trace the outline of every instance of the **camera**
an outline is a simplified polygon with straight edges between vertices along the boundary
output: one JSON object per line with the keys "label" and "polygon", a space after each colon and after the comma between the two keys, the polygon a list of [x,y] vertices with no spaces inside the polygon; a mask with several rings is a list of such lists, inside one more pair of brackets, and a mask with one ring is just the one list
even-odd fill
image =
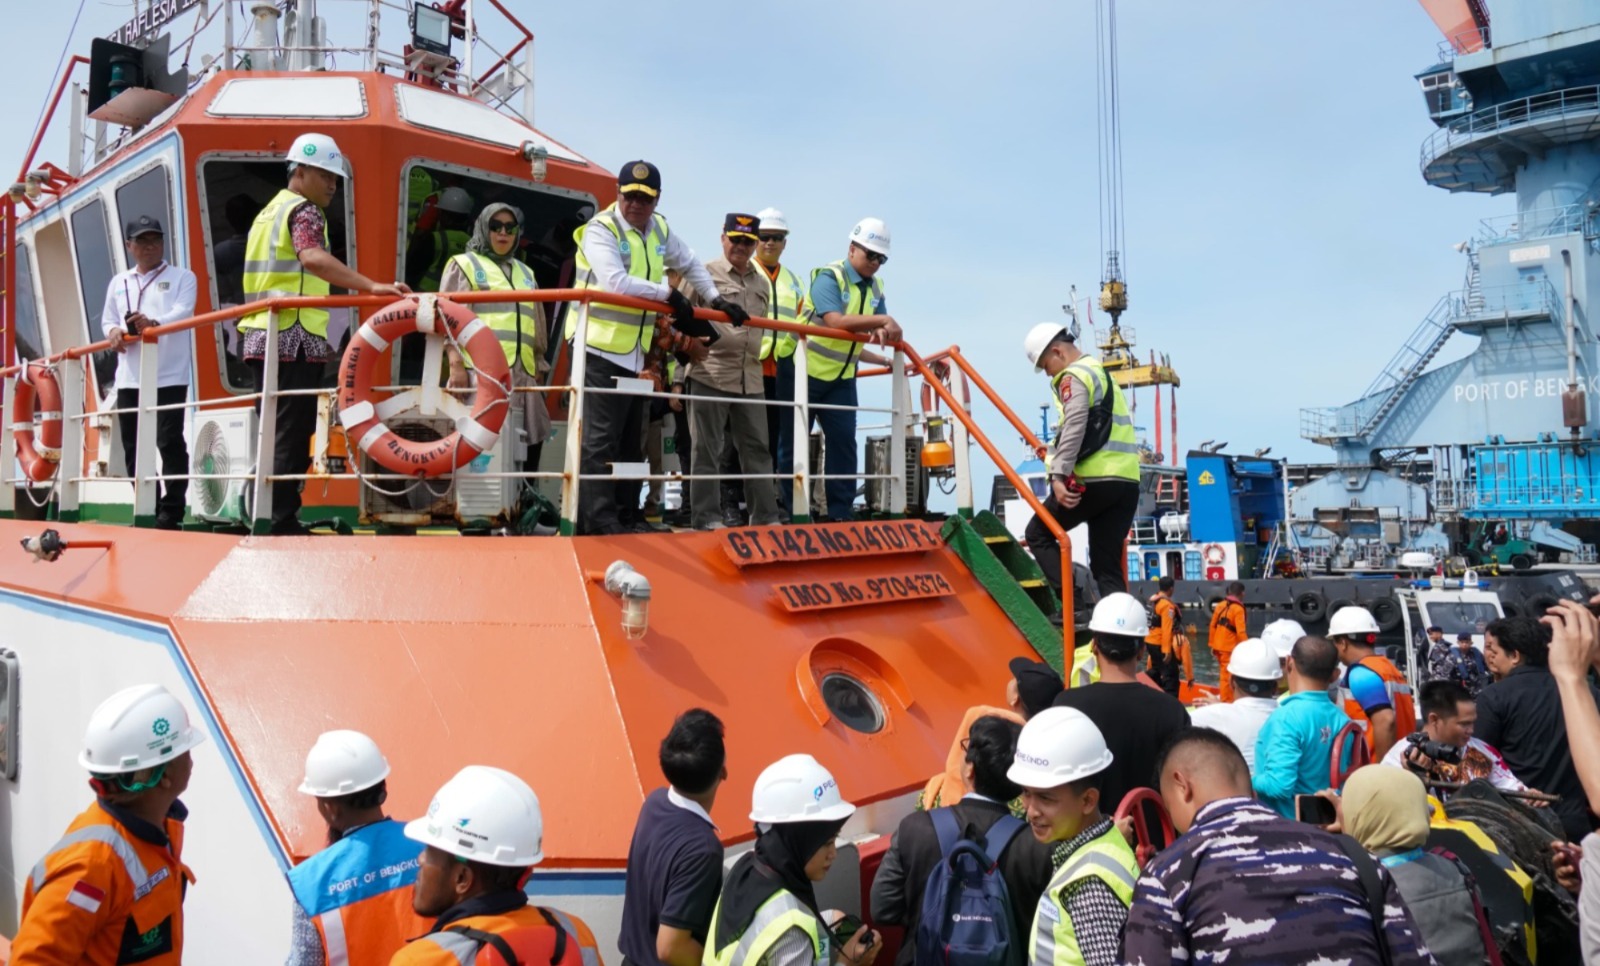
{"label": "camera", "polygon": [[1439,763],[1458,765],[1462,759],[1462,750],[1456,746],[1428,739],[1425,733],[1418,731],[1407,735],[1407,741],[1423,755]]}

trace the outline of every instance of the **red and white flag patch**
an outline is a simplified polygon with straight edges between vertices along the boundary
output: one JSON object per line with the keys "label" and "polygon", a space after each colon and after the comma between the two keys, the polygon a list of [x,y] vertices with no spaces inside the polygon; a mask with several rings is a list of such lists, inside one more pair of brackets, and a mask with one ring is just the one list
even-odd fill
{"label": "red and white flag patch", "polygon": [[73,887],[67,897],[67,901],[91,913],[97,912],[105,898],[105,891],[81,879]]}

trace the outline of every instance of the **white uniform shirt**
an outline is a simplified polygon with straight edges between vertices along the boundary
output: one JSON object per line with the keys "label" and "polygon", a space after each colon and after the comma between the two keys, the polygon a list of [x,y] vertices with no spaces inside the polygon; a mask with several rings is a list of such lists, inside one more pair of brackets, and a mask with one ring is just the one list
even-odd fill
{"label": "white uniform shirt", "polygon": [[[621,254],[619,240],[602,222],[611,216],[604,212],[590,221],[584,233],[583,251],[600,288],[606,292],[666,302],[672,289],[664,281],[658,283],[631,276]],[[708,304],[720,296],[712,277],[693,251],[677,232],[669,232],[662,258],[665,267],[679,271]],[[591,347],[589,351],[633,372],[639,372],[643,367],[644,349],[637,347],[629,353],[619,354],[602,351]]]}
{"label": "white uniform shirt", "polygon": [[1233,741],[1242,753],[1253,776],[1255,769],[1255,751],[1258,734],[1266,720],[1279,707],[1276,699],[1239,696],[1233,702],[1207,705],[1194,709],[1191,716],[1192,724],[1198,727],[1208,727],[1219,731]]}
{"label": "white uniform shirt", "polygon": [[[113,329],[126,331],[123,324],[128,311],[139,311],[159,325],[194,317],[197,287],[195,274],[164,262],[151,272],[141,275],[135,267],[111,279],[102,315],[102,328],[108,336]],[[157,387],[189,386],[194,351],[192,331],[163,337],[161,341]],[[119,355],[114,385],[118,389],[138,389],[142,344],[130,339],[125,353]]]}

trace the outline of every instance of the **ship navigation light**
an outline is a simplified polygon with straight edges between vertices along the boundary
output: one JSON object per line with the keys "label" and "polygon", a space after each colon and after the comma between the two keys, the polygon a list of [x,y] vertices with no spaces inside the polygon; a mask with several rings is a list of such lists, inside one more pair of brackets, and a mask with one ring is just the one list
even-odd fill
{"label": "ship navigation light", "polygon": [[629,639],[636,640],[642,638],[648,629],[649,609],[651,594],[650,581],[624,560],[617,560],[608,566],[604,575],[603,584],[607,592],[621,601],[622,606],[621,623],[624,633]]}

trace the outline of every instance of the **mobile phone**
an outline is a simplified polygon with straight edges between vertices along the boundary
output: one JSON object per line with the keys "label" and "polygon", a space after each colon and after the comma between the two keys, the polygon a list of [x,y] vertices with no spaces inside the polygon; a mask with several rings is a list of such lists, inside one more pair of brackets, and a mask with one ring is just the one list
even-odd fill
{"label": "mobile phone", "polygon": [[846,914],[831,927],[831,935],[837,946],[841,948],[852,939],[864,924],[860,918],[849,914]]}
{"label": "mobile phone", "polygon": [[1296,795],[1294,799],[1297,821],[1318,826],[1325,826],[1334,823],[1338,817],[1334,803],[1325,798],[1315,795]]}

